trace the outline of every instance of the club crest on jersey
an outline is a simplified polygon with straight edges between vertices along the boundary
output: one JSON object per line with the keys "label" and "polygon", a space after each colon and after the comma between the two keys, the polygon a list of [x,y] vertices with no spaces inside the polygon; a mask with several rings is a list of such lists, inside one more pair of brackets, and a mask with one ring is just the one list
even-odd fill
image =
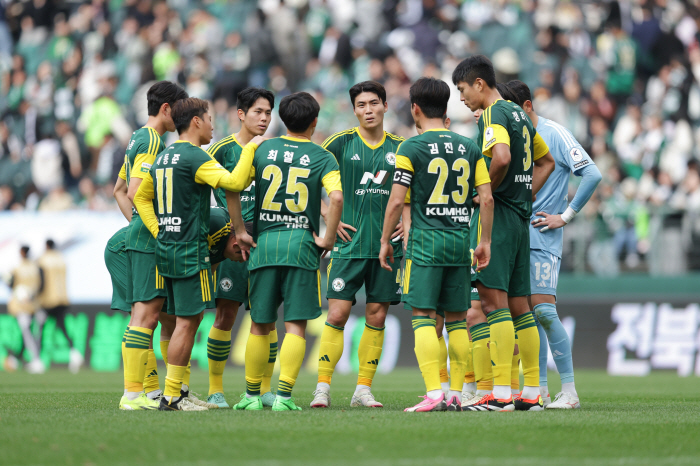
{"label": "club crest on jersey", "polygon": [[332,287],[334,291],[338,292],[343,290],[345,287],[345,281],[341,278],[335,278],[332,283]]}
{"label": "club crest on jersey", "polygon": [[387,163],[393,166],[394,166],[396,161],[396,157],[395,153],[391,152],[390,152],[386,154],[385,159]]}
{"label": "club crest on jersey", "polygon": [[226,292],[230,291],[232,288],[233,283],[231,279],[227,277],[223,277],[220,281],[220,285],[222,290]]}
{"label": "club crest on jersey", "polygon": [[578,162],[582,160],[583,159],[583,155],[582,151],[578,148],[575,148],[571,149],[570,154],[571,158],[576,162]]}

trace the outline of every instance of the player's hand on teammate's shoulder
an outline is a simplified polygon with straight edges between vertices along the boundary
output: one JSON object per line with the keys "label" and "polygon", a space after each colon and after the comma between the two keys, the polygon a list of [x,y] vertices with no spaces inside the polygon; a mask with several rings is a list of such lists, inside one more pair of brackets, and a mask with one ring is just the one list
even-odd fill
{"label": "player's hand on teammate's shoulder", "polygon": [[261,143],[268,139],[269,138],[262,137],[264,136],[257,135],[249,142],[259,146]]}
{"label": "player's hand on teammate's shoulder", "polygon": [[394,263],[394,249],[390,242],[385,242],[382,240],[381,246],[379,254],[379,258],[381,267],[389,271],[393,271],[391,265],[390,267],[389,262]]}
{"label": "player's hand on teammate's shoulder", "polygon": [[476,272],[481,271],[489,265],[491,256],[491,244],[483,241],[478,244],[476,249],[474,251],[472,263],[472,266],[477,265]]}
{"label": "player's hand on teammate's shoulder", "polygon": [[348,224],[346,224],[341,221],[338,226],[337,233],[337,234],[343,242],[349,242],[352,240],[349,233],[345,229],[350,230],[354,232],[358,232],[356,228]]}
{"label": "player's hand on teammate's shoulder", "polygon": [[563,227],[567,223],[563,220],[561,215],[551,215],[541,211],[536,213],[537,218],[535,218],[531,223],[535,228],[539,228],[540,233],[547,231]]}

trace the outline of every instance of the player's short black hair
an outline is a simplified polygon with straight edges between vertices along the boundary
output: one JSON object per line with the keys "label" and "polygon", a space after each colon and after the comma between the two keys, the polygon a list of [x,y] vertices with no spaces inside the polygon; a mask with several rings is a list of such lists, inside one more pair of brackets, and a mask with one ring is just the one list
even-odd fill
{"label": "player's short black hair", "polygon": [[178,100],[185,99],[189,97],[187,92],[177,84],[169,81],[159,81],[150,87],[147,93],[148,116],[157,116],[162,105],[166,103],[173,107]]}
{"label": "player's short black hair", "polygon": [[244,89],[237,94],[237,108],[247,114],[250,108],[254,106],[255,103],[258,99],[263,98],[269,102],[271,109],[274,109],[274,94],[270,91],[266,89],[258,87],[249,87]]}
{"label": "player's short black hair", "polygon": [[22,245],[20,249],[21,254],[25,257],[27,257],[30,249],[29,246],[25,245]]}
{"label": "player's short black hair", "polygon": [[514,97],[513,99],[510,99],[521,107],[522,107],[527,100],[532,101],[532,97],[531,92],[528,86],[523,82],[519,80],[512,80],[507,83],[508,89]]}
{"label": "player's short black hair", "polygon": [[51,250],[55,249],[55,242],[51,239],[47,239],[46,244],[46,248]]}
{"label": "player's short black hair", "polygon": [[503,83],[497,83],[496,88],[499,93],[503,98],[503,99],[511,101],[515,103],[519,103],[516,101],[516,97],[510,89],[507,84]]}
{"label": "player's short black hair", "polygon": [[410,100],[411,104],[416,104],[427,118],[441,118],[446,114],[447,106],[450,95],[450,88],[444,81],[434,78],[426,77],[422,77],[413,84],[410,89]]}
{"label": "player's short black hair", "polygon": [[494,67],[490,60],[485,55],[475,55],[463,60],[455,69],[452,75],[452,80],[455,85],[461,82],[466,82],[469,86],[473,85],[476,79],[480,78],[485,82],[488,87],[492,88],[496,87],[496,80]]}
{"label": "player's short black hair", "polygon": [[179,100],[173,105],[172,114],[173,121],[179,134],[181,134],[187,130],[190,126],[191,121],[195,116],[201,118],[208,110],[208,102],[198,98],[188,98]]}
{"label": "player's short black hair", "polygon": [[287,129],[292,132],[299,133],[305,132],[317,117],[320,111],[320,105],[312,95],[306,92],[297,92],[284,97],[280,102],[279,115]]}
{"label": "player's short black hair", "polygon": [[351,101],[354,109],[355,105],[355,101],[358,95],[364,92],[372,93],[376,94],[383,104],[386,102],[386,91],[383,85],[375,81],[364,81],[354,85],[350,88],[349,93]]}

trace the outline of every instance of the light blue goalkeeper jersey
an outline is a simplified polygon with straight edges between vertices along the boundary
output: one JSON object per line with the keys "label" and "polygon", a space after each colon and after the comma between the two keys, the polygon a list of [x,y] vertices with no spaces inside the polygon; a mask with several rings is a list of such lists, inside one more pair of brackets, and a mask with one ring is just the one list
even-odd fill
{"label": "light blue goalkeeper jersey", "polygon": [[[574,173],[579,177],[586,167],[593,166],[594,162],[579,143],[568,130],[554,121],[539,117],[536,129],[548,146],[555,162],[555,169],[539,192],[533,206],[532,221],[536,216],[536,212],[542,211],[552,215],[561,214],[565,211],[568,204],[568,188],[570,173]],[[563,242],[563,228],[549,230],[543,233],[530,224],[530,249],[539,249],[548,252],[561,258]],[[572,204],[572,208],[578,212],[583,206],[590,196],[587,196],[580,207]]]}

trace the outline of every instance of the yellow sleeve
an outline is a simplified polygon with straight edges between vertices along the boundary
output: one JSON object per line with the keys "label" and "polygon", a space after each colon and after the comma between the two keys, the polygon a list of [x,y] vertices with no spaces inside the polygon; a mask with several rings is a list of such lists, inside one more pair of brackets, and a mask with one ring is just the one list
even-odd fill
{"label": "yellow sleeve", "polygon": [[124,164],[122,164],[122,166],[119,172],[118,177],[125,181],[127,180],[126,173],[126,165]]}
{"label": "yellow sleeve", "polygon": [[334,191],[338,191],[342,192],[342,187],[340,174],[339,170],[335,170],[326,174],[322,179],[322,183],[328,195]]}
{"label": "yellow sleeve", "polygon": [[546,143],[540,135],[539,133],[536,133],[533,139],[533,145],[534,149],[533,160],[537,160],[545,156],[550,151]]}
{"label": "yellow sleeve", "polygon": [[410,188],[409,188],[406,194],[404,202],[405,204],[409,204],[410,202],[410,195],[411,193]]}
{"label": "yellow sleeve", "polygon": [[510,148],[510,138],[506,128],[498,124],[492,124],[484,128],[482,151],[482,154],[491,157],[492,148],[497,144],[502,143],[508,145]]}
{"label": "yellow sleeve", "polygon": [[400,169],[412,172],[414,172],[414,168],[411,161],[408,157],[401,155],[397,155],[396,158],[395,167],[396,169]]}
{"label": "yellow sleeve", "polygon": [[134,163],[131,173],[131,178],[137,178],[144,179],[148,175],[153,163],[154,163],[157,154],[153,153],[145,153],[141,154],[137,154]]}
{"label": "yellow sleeve", "polygon": [[254,178],[254,171],[252,164],[257,145],[249,142],[244,148],[238,163],[232,172],[229,172],[225,169],[213,158],[200,166],[195,175],[195,181],[200,184],[207,184],[214,188],[223,188],[230,191],[239,192],[247,188],[252,182]]}
{"label": "yellow sleeve", "polygon": [[478,160],[476,165],[475,176],[475,187],[491,182],[489,175],[489,172],[486,166],[485,160],[482,158]]}
{"label": "yellow sleeve", "polygon": [[142,220],[154,237],[157,237],[159,231],[158,222],[153,205],[154,192],[153,181],[150,175],[146,178],[144,177],[134,197],[134,204]]}

